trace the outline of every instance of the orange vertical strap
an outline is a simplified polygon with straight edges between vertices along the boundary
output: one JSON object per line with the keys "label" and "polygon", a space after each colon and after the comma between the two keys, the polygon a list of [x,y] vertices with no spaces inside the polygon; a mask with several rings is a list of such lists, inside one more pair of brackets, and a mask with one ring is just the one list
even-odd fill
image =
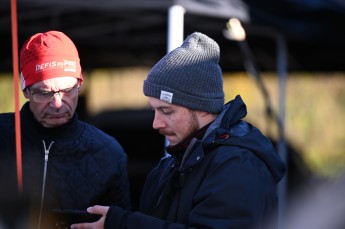
{"label": "orange vertical strap", "polygon": [[18,190],[21,194],[23,190],[22,167],[22,159],[21,136],[20,121],[19,98],[19,75],[18,70],[19,72],[18,61],[18,45],[17,22],[17,7],[16,0],[11,0],[11,15],[12,27],[11,25],[12,31],[12,44],[13,66],[14,87],[15,107],[15,120],[16,154],[17,176],[18,186]]}

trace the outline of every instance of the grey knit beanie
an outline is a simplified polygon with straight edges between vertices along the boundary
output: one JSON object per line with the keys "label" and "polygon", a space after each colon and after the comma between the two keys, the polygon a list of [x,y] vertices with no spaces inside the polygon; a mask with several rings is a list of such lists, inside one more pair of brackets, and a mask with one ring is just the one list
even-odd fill
{"label": "grey knit beanie", "polygon": [[186,107],[190,109],[204,111],[212,113],[219,113],[223,110],[224,98],[222,72],[218,63],[220,56],[219,46],[214,40],[199,32],[195,32],[187,37],[181,46],[168,53],[152,68],[144,82],[143,90],[145,96],[152,97],[174,104]]}

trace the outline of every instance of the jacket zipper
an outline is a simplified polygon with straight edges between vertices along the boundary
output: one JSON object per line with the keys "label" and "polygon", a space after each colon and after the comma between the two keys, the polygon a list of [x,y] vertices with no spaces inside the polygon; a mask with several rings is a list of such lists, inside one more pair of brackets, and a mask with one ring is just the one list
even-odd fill
{"label": "jacket zipper", "polygon": [[[196,140],[194,139],[193,138],[191,142],[187,148],[181,161],[181,163],[178,169],[178,171],[181,171],[187,157],[188,154],[189,156],[192,147],[194,144]],[[163,197],[165,193],[164,192],[164,188],[163,190],[159,197],[154,209],[156,209],[159,205],[160,204]],[[175,163],[172,165],[175,166]]]}
{"label": "jacket zipper", "polygon": [[53,140],[48,147],[48,149],[47,150],[45,142],[46,141],[42,140],[44,148],[44,169],[43,178],[42,189],[41,196],[40,211],[39,216],[38,229],[40,229],[41,225],[41,221],[42,217],[43,206],[45,194],[45,190],[46,174],[48,161],[49,151],[51,147],[54,142]]}

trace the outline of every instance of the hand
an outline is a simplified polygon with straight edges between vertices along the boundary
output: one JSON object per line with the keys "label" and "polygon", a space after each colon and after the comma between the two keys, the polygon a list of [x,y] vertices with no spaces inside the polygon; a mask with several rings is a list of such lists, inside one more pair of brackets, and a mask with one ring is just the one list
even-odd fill
{"label": "hand", "polygon": [[108,206],[103,206],[95,205],[97,206],[90,207],[86,210],[90,213],[93,214],[98,214],[103,216],[97,221],[92,223],[85,223],[73,224],[71,225],[71,229],[104,229],[104,224],[107,212],[108,212],[109,208]]}

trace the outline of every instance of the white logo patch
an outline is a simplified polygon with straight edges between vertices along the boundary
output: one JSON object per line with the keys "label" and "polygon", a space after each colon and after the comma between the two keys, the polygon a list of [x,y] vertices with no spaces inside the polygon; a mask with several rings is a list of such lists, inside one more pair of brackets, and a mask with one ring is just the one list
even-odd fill
{"label": "white logo patch", "polygon": [[40,72],[46,70],[62,68],[66,72],[76,72],[77,70],[77,62],[72,60],[64,60],[62,61],[53,61],[45,62],[40,64],[36,64],[35,69],[36,72]]}
{"label": "white logo patch", "polygon": [[172,103],[173,93],[162,90],[161,89],[160,100],[161,100],[165,101],[169,103]]}

